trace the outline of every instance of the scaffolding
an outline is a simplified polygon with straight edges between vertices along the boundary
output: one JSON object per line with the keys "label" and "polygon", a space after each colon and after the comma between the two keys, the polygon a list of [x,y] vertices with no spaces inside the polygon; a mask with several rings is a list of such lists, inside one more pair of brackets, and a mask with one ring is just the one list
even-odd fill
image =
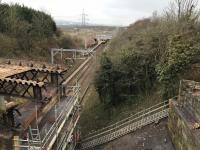
{"label": "scaffolding", "polygon": [[[48,127],[48,132],[46,126],[44,126],[40,129],[38,124],[37,121],[37,110],[36,113],[36,125],[33,127],[30,126],[26,138],[20,138],[16,136],[14,138],[14,149],[19,150],[50,150],[55,145],[55,149],[58,150],[62,149],[68,145],[69,138],[70,138],[78,122],[80,116],[79,115],[79,107],[80,109],[79,100],[80,88],[79,84],[74,85],[76,86],[69,86],[65,88],[66,92],[65,93],[69,94],[65,97],[62,97],[62,102],[64,101],[65,106],[62,106],[62,109],[58,110],[58,109],[62,104],[60,98],[58,104],[55,105],[53,109],[54,109],[55,119],[53,123]],[[63,132],[61,138],[60,136],[61,132],[65,126],[66,128],[67,126],[67,130],[63,135]],[[62,139],[60,141],[58,137]]]}

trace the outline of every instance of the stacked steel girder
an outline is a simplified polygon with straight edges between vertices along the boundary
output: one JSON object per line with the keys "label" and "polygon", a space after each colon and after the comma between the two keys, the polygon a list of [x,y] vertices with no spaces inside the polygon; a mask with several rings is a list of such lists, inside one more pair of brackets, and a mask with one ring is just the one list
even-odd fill
{"label": "stacked steel girder", "polygon": [[[38,68],[30,67],[30,70],[17,74],[15,74],[11,76],[8,77],[13,78],[14,78],[26,80],[31,80],[39,82],[51,83],[55,84],[59,84],[64,81],[64,77],[65,73],[67,70],[62,70],[58,68],[56,69],[42,68]],[[56,82],[55,80],[56,78]]]}
{"label": "stacked steel girder", "polygon": [[13,78],[3,78],[5,79],[0,79],[0,93],[1,95],[16,96],[22,97],[35,99],[40,100],[42,100],[42,90],[45,90],[45,83],[43,82],[38,82],[30,80],[25,80]]}
{"label": "stacked steel girder", "polygon": [[[13,97],[21,97],[27,99],[23,105],[17,105],[7,110],[3,113],[3,117],[0,118],[3,128],[0,127],[0,132],[6,129],[12,129],[11,136],[21,138],[18,140],[14,140],[14,143],[10,142],[10,144],[19,149],[21,143],[24,149],[26,145],[26,139],[28,142],[28,148],[38,146],[42,149],[50,149],[56,144],[54,143],[59,143],[61,149],[67,143],[69,142],[74,132],[79,119],[79,110],[77,106],[79,102],[79,91],[80,89],[78,85],[70,87],[67,83],[64,87],[62,83],[63,83],[68,75],[67,70],[70,68],[61,69],[61,67],[55,66],[50,67],[46,65],[40,66],[29,64],[23,67],[22,63],[15,65],[10,62],[5,65],[0,64],[0,96],[7,102],[12,102]],[[66,90],[66,94],[71,94],[69,95],[63,95],[61,90]],[[58,134],[60,139],[62,136],[62,140],[58,139]],[[0,137],[0,141],[5,137]],[[9,97],[7,101],[5,97]],[[66,133],[63,129],[67,129]],[[36,136],[41,137],[36,139]],[[33,141],[35,143],[29,143]],[[63,132],[66,134],[61,134]],[[8,142],[10,138],[7,140]],[[20,141],[22,138],[22,142]]]}
{"label": "stacked steel girder", "polygon": [[[31,66],[27,69],[27,65],[26,67],[26,71],[25,71],[20,72],[19,70],[17,74],[15,74],[9,73],[9,76],[4,77],[0,78],[0,94],[3,95],[15,96],[33,99],[41,101],[42,100],[48,98],[43,95],[43,93],[47,93],[47,91],[45,91],[47,86],[51,85],[52,86],[58,86],[64,81],[65,77],[64,77],[66,70],[63,70],[58,67],[51,67],[47,68],[44,64],[42,68]],[[23,68],[21,62],[20,64],[20,68]],[[13,65],[9,64],[11,65],[7,65],[7,67],[12,66],[13,68]]]}
{"label": "stacked steel girder", "polygon": [[[59,86],[64,80],[64,75],[67,69],[63,70],[59,68],[61,67],[55,66],[48,66],[47,68],[45,64],[41,67],[38,65],[28,64],[24,66],[20,62],[19,65],[13,64],[12,65],[10,61],[4,65],[5,64],[0,64],[0,96],[13,97],[18,97],[27,99],[31,100],[29,104],[27,105],[33,106],[33,109],[29,112],[26,111],[26,108],[23,112],[25,112],[25,116],[23,113],[19,123],[24,126],[22,127],[24,128],[28,126],[27,124],[30,124],[35,118],[35,114],[34,105],[38,105],[38,106],[46,108],[47,103],[48,103],[52,100],[56,99],[57,95],[57,91]],[[15,121],[16,121],[16,117],[14,117],[14,110],[15,108],[12,108],[8,110],[12,113],[9,113],[7,110],[4,114],[4,118],[8,118],[8,120],[11,120],[12,124],[11,126],[14,127],[16,126]],[[19,109],[21,112],[21,107],[16,109]],[[27,113],[30,114],[26,117]],[[8,121],[3,121],[6,122]]]}

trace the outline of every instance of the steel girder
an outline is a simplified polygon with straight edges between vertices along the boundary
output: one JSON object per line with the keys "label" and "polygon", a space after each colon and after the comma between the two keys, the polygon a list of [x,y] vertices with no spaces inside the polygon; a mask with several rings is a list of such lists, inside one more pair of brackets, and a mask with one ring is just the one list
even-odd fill
{"label": "steel girder", "polygon": [[0,94],[5,95],[21,97],[34,99],[39,100],[43,100],[42,94],[42,90],[45,90],[45,84],[42,82],[30,81],[18,79],[4,78],[6,79],[0,79]]}
{"label": "steel girder", "polygon": [[56,86],[60,84],[65,80],[64,76],[66,71],[52,71],[45,69],[35,69],[28,71],[18,74],[16,74],[12,76],[9,77],[15,79],[30,80],[39,82],[43,82],[52,84],[56,85]]}

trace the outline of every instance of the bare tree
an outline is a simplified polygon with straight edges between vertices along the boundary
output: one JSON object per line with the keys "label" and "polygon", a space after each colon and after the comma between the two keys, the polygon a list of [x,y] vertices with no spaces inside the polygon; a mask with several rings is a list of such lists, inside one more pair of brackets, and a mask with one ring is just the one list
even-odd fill
{"label": "bare tree", "polygon": [[170,7],[167,9],[166,13],[166,17],[171,19],[176,20],[180,22],[185,21],[191,21],[189,20],[196,21],[199,17],[199,10],[197,8],[198,0],[174,0],[174,1],[170,3]]}

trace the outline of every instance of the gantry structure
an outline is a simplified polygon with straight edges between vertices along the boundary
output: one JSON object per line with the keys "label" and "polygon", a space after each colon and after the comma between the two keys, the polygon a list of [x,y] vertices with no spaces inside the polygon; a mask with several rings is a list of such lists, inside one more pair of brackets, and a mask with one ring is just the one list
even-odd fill
{"label": "gantry structure", "polygon": [[55,64],[55,60],[54,60],[56,55],[60,54],[61,61],[63,58],[63,53],[69,52],[67,53],[72,53],[72,59],[83,59],[83,57],[88,56],[94,55],[96,49],[102,44],[103,44],[112,39],[112,35],[108,35],[102,34],[103,35],[98,35],[93,39],[98,42],[94,44],[96,45],[95,46],[91,48],[85,49],[70,49],[56,48],[52,48],[51,51],[51,63],[54,64]]}

